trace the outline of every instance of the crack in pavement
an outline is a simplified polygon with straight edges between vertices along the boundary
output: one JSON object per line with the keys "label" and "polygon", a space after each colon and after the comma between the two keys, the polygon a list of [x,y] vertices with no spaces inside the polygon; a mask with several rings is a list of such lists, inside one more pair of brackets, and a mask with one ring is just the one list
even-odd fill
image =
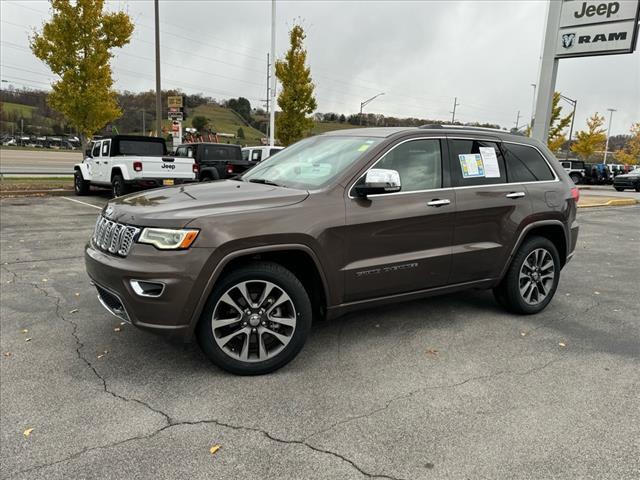
{"label": "crack in pavement", "polygon": [[50,261],[64,260],[79,259],[78,255],[72,256],[56,257],[40,259],[23,260],[19,260],[7,262],[4,262],[3,265],[12,265],[17,264],[32,263]]}

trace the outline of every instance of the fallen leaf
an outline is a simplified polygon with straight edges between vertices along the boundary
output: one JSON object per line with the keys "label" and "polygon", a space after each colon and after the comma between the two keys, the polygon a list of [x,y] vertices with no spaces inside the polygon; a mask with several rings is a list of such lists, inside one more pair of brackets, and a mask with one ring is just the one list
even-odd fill
{"label": "fallen leaf", "polygon": [[217,453],[216,452],[221,448],[221,445],[218,444],[214,444],[210,449],[210,453],[213,455]]}
{"label": "fallen leaf", "polygon": [[25,340],[25,342],[29,342],[33,339],[31,337],[27,337]]}
{"label": "fallen leaf", "polygon": [[435,356],[437,356],[439,352],[435,349],[427,349],[425,353],[428,355]]}
{"label": "fallen leaf", "polygon": [[121,330],[121,328],[120,327],[116,327],[112,330],[114,330],[114,332],[120,332]]}
{"label": "fallen leaf", "polygon": [[527,335],[527,333],[525,332],[520,332],[520,335],[523,337]]}
{"label": "fallen leaf", "polygon": [[77,313],[78,311],[78,309],[74,309],[69,312],[70,314]]}
{"label": "fallen leaf", "polygon": [[48,279],[44,278],[41,280],[44,282],[48,282]]}
{"label": "fallen leaf", "polygon": [[31,433],[33,430],[33,428],[30,428],[26,429],[23,433],[23,434],[25,437],[29,437]]}
{"label": "fallen leaf", "polygon": [[97,355],[98,360],[99,359],[103,357],[107,354],[108,354],[109,351],[108,350],[104,350],[101,354]]}
{"label": "fallen leaf", "polygon": [[122,326],[126,325],[126,322],[121,322],[120,325]]}
{"label": "fallen leaf", "polygon": [[567,296],[568,296],[572,295],[569,293],[564,294]]}
{"label": "fallen leaf", "polygon": [[8,352],[4,352],[3,354],[5,357],[9,357],[13,354],[11,352],[7,351]]}
{"label": "fallen leaf", "polygon": [[601,293],[597,291],[594,292],[595,295],[599,295]]}
{"label": "fallen leaf", "polygon": [[27,329],[23,329],[22,331],[21,329],[21,333],[25,334],[28,333],[29,330]]}
{"label": "fallen leaf", "polygon": [[75,296],[80,296],[80,293],[79,292],[75,292]]}
{"label": "fallen leaf", "polygon": [[559,346],[562,347],[566,347],[566,344],[563,342],[559,342]]}

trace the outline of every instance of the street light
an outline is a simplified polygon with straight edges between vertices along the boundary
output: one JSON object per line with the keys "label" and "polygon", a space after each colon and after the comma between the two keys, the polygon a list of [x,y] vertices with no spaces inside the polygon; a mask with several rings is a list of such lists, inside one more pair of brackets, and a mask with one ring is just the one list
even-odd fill
{"label": "street light", "polygon": [[362,102],[361,101],[360,107],[359,124],[362,125],[362,123],[363,107],[367,105],[374,100],[380,96],[385,95],[385,94],[386,93],[382,92],[378,94]]}
{"label": "street light", "polygon": [[606,109],[610,112],[610,116],[608,128],[607,132],[607,136],[605,148],[604,157],[603,163],[606,165],[608,150],[609,141],[612,122],[612,119],[613,113],[618,110],[611,108]]}
{"label": "street light", "polygon": [[572,138],[572,134],[574,126],[575,115],[576,111],[577,101],[569,98],[563,95],[560,95],[561,98],[568,102],[572,104],[573,108],[571,123],[570,128],[570,133],[568,141],[569,145],[568,146],[566,155],[565,159],[568,160],[571,142]]}

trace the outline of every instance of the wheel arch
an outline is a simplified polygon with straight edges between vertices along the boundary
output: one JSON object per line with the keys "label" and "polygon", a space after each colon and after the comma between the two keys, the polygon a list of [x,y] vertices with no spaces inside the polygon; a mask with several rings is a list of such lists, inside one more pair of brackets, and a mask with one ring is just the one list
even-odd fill
{"label": "wheel arch", "polygon": [[207,282],[191,318],[189,333],[194,331],[210,295],[217,281],[230,271],[253,261],[271,261],[279,264],[291,271],[302,283],[310,297],[315,315],[324,315],[327,309],[329,294],[328,284],[320,260],[312,249],[306,245],[300,244],[281,244],[240,250],[227,254],[217,265]]}
{"label": "wheel arch", "polygon": [[120,174],[123,178],[125,180],[129,180],[131,179],[129,175],[128,174],[128,170],[125,165],[118,164],[112,166],[110,174],[110,181],[113,181],[113,177],[117,174]]}
{"label": "wheel arch", "polygon": [[525,240],[533,236],[540,236],[549,239],[556,247],[560,256],[561,269],[567,262],[567,255],[569,251],[569,238],[564,225],[560,220],[546,220],[532,223],[524,227],[521,232],[500,275],[500,281],[504,277],[516,253]]}
{"label": "wheel arch", "polygon": [[91,180],[88,168],[86,164],[81,163],[79,164],[74,165],[74,172],[79,170],[82,175],[84,180],[88,181],[92,181]]}

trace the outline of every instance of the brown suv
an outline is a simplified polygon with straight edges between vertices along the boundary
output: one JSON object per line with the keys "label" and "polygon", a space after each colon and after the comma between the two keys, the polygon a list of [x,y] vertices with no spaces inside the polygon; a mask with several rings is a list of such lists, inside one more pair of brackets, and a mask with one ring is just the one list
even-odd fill
{"label": "brown suv", "polygon": [[493,289],[498,302],[516,314],[538,313],[553,299],[561,269],[574,253],[578,231],[576,220],[577,189],[549,150],[537,141],[494,130],[430,126],[422,128],[390,128],[342,130],[301,140],[236,179],[163,188],[113,199],[102,212],[86,249],[86,268],[98,290],[101,303],[112,313],[140,328],[187,338],[195,334],[207,355],[219,366],[237,374],[258,374],[275,370],[293,359],[303,346],[313,317],[334,317],[354,309],[466,289]]}

